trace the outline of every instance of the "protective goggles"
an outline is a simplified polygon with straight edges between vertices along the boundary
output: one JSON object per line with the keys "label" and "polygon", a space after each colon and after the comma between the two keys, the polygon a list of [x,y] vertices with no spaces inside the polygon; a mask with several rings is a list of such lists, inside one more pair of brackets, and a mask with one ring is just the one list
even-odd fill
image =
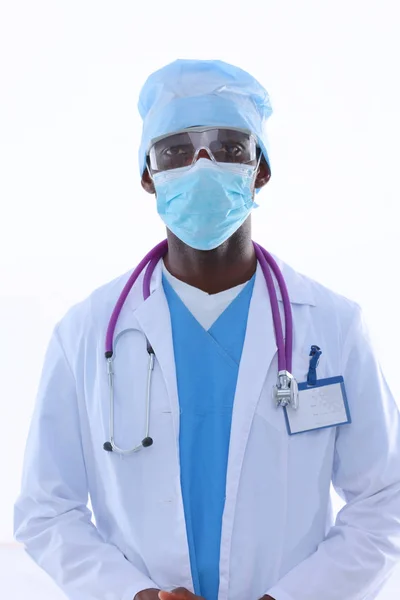
{"label": "protective goggles", "polygon": [[236,129],[192,127],[154,141],[148,153],[151,171],[163,171],[185,167],[189,167],[196,161],[201,150],[206,150],[213,162],[248,164],[257,161],[257,140],[250,132]]}

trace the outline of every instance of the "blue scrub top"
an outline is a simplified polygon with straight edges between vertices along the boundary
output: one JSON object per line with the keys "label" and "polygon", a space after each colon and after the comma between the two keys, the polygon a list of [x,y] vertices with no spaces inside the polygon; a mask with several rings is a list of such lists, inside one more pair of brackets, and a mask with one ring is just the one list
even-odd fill
{"label": "blue scrub top", "polygon": [[241,356],[245,337],[250,302],[254,285],[255,275],[207,332],[203,328],[181,300],[164,276],[163,284],[170,311],[180,411],[180,456],[181,484],[193,581],[195,593],[202,596],[207,600],[217,600],[219,585],[219,567],[222,521],[225,498],[226,476],[233,405]]}

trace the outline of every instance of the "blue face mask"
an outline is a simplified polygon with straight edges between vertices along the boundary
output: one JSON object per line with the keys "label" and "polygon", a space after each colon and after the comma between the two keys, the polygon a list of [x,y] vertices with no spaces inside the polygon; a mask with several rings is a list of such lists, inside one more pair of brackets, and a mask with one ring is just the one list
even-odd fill
{"label": "blue face mask", "polygon": [[211,250],[216,248],[228,239],[246,220],[255,204],[253,198],[257,167],[240,164],[215,163],[208,159],[200,158],[193,166],[170,170],[154,174],[153,178],[156,194],[158,212],[168,229],[187,245],[198,250]]}

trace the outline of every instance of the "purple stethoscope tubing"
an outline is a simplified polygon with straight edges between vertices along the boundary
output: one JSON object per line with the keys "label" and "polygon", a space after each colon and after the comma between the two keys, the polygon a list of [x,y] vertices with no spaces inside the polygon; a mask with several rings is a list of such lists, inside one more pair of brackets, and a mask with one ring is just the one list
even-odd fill
{"label": "purple stethoscope tubing", "polygon": [[[292,366],[293,328],[292,313],[288,291],[282,274],[275,260],[269,252],[257,244],[253,242],[257,258],[262,269],[268,290],[270,301],[276,341],[278,352],[278,371],[287,371],[291,374]],[[272,270],[278,283],[283,302],[285,321],[285,338],[283,333],[277,296],[270,269]]]}
{"label": "purple stethoscope tubing", "polygon": [[150,296],[150,279],[157,263],[165,254],[168,248],[168,243],[165,239],[152,249],[142,260],[134,270],[124,287],[113,310],[107,329],[105,347],[105,352],[106,358],[111,358],[113,354],[113,339],[116,326],[118,319],[126,299],[134,284],[147,264],[149,265],[144,278],[143,289],[144,301]]}
{"label": "purple stethoscope tubing", "polygon": [[[264,248],[253,242],[256,256],[264,275],[269,295],[276,342],[278,353],[278,382],[274,389],[274,397],[278,405],[285,406],[291,403],[293,408],[297,408],[297,384],[291,373],[292,363],[293,325],[290,301],[285,281],[275,260]],[[125,302],[133,286],[147,265],[143,280],[143,297],[145,301],[150,295],[150,286],[151,278],[159,261],[168,252],[168,243],[165,239],[152,249],[142,260],[134,270],[125,285],[114,308],[107,328],[105,344],[105,357],[107,362],[110,396],[110,413],[109,417],[110,439],[102,445],[104,450],[122,455],[127,455],[135,452],[141,448],[152,446],[153,440],[149,434],[151,378],[154,366],[155,354],[150,342],[146,338],[149,357],[149,366],[147,382],[146,403],[146,423],[145,436],[140,444],[127,450],[118,447],[114,440],[114,372],[113,368],[114,354],[113,344],[115,331],[118,319]],[[284,308],[285,326],[285,336],[283,332],[277,295],[273,279],[272,272],[275,276],[281,293]]]}
{"label": "purple stethoscope tubing", "polygon": [[[259,245],[253,242],[257,259],[263,272],[269,295],[278,354],[278,371],[287,371],[291,374],[292,364],[293,332],[293,322],[289,294],[282,274],[275,260],[270,253]],[[113,339],[117,321],[127,297],[134,284],[147,264],[148,265],[143,280],[143,296],[145,301],[150,295],[150,281],[155,268],[160,259],[165,255],[168,249],[168,241],[164,240],[154,247],[140,262],[127,281],[113,310],[107,329],[105,345],[105,356],[110,359],[113,355]],[[281,294],[284,308],[285,324],[285,337],[283,332],[277,296],[271,270],[277,281]]]}

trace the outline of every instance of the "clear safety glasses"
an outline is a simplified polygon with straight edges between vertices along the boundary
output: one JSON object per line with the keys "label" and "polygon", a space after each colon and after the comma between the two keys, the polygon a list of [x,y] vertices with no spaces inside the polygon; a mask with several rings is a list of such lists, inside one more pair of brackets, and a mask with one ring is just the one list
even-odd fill
{"label": "clear safety glasses", "polygon": [[155,141],[149,151],[150,168],[152,172],[168,170],[191,166],[196,160],[201,150],[206,150],[213,162],[248,164],[257,161],[257,140],[251,133],[243,130],[220,128],[193,127],[164,137]]}

